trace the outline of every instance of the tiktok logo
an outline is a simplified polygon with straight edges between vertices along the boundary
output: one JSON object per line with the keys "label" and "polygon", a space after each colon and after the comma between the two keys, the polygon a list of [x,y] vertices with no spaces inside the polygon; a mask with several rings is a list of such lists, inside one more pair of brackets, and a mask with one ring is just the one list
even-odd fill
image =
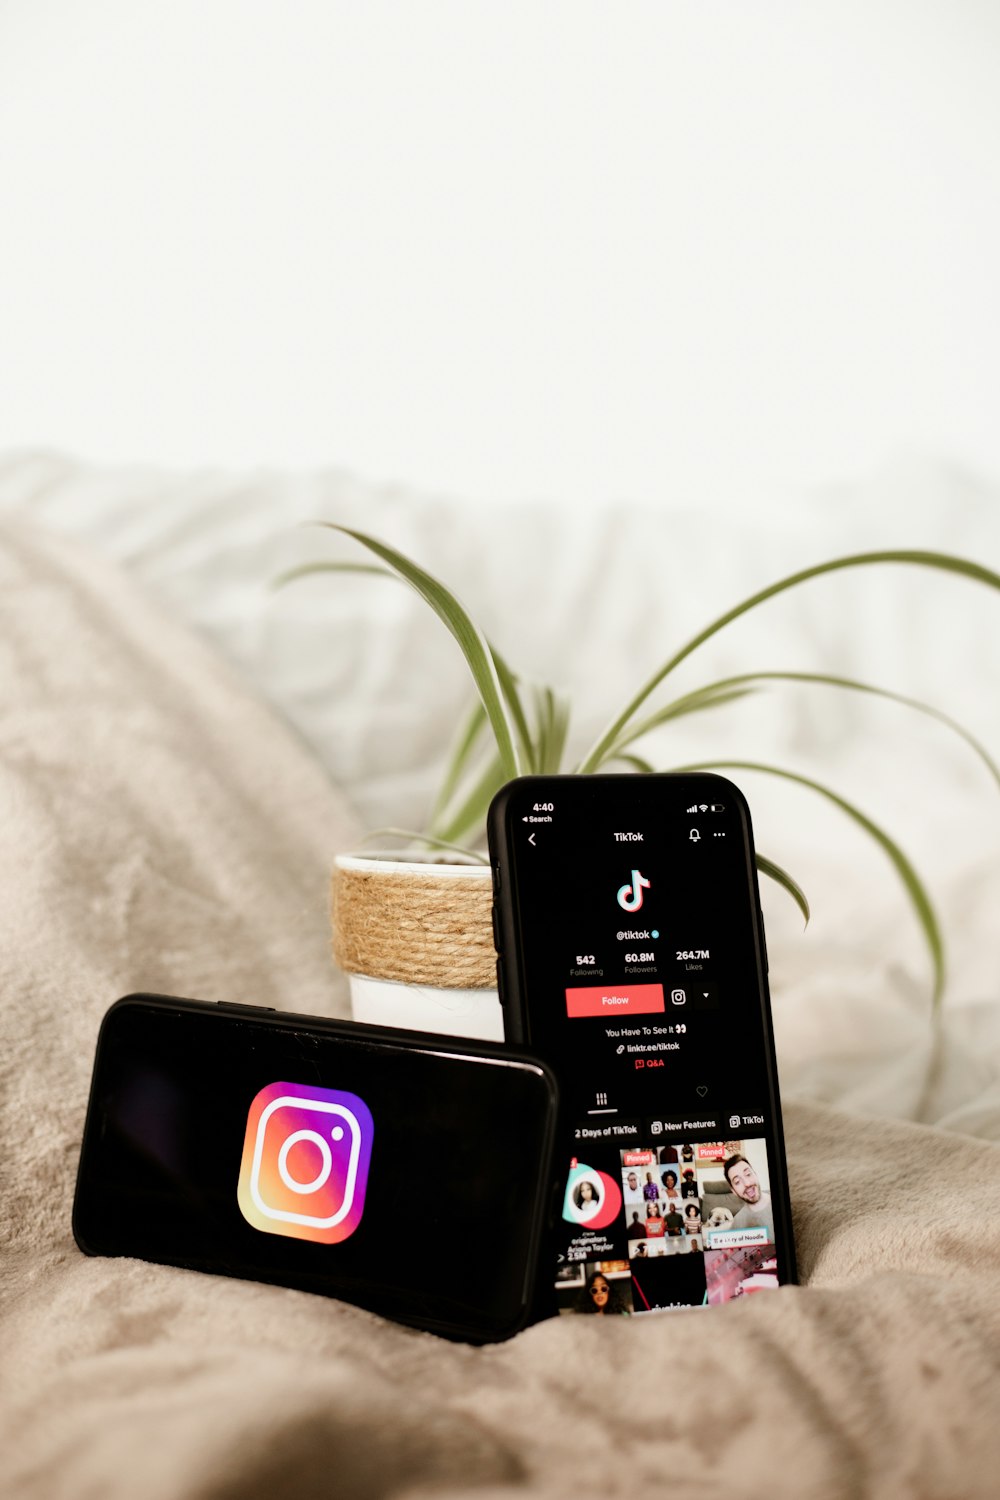
{"label": "tiktok logo", "polygon": [[632,873],[632,883],[623,885],[617,893],[617,902],[625,911],[632,912],[638,911],[642,907],[643,901],[643,890],[650,888],[650,881],[644,878],[638,870],[634,869]]}

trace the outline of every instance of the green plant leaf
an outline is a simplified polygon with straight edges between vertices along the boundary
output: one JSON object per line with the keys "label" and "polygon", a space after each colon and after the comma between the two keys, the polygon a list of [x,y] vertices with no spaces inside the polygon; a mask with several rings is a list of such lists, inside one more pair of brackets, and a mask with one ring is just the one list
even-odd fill
{"label": "green plant leaf", "polygon": [[945,984],[944,944],[936,915],[924,886],[908,858],[890,836],[855,806],[822,784],[800,774],[761,763],[741,761],[707,761],[675,768],[683,772],[706,770],[748,770],[779,777],[809,788],[832,802],[863,828],[886,853],[896,870],[912,905],[925,939],[932,962],[934,979],[932,1000],[935,1010],[939,1007]]}
{"label": "green plant leaf", "polygon": [[446,766],[445,775],[439,788],[429,819],[429,826],[433,828],[446,809],[454,794],[472,755],[478,744],[487,721],[485,709],[480,699],[476,698],[460,730]]}
{"label": "green plant leaf", "polygon": [[[494,646],[487,641],[502,693],[509,709],[525,761],[527,770],[534,769],[535,750],[517,687],[517,679]],[[376,564],[366,564],[332,560],[327,560],[298,566],[279,576],[273,586],[279,588],[305,577],[321,573],[340,572],[373,574],[416,585],[405,572]],[[456,771],[455,765],[450,766],[435,805],[437,812],[450,795],[463,767],[460,763]],[[327,523],[316,523],[326,525],[362,540],[361,534]],[[435,609],[433,602],[418,588],[421,595]],[[372,538],[364,543],[374,545]],[[445,594],[444,585],[437,585]],[[457,606],[458,601],[450,596]]]}
{"label": "green plant leaf", "polygon": [[327,560],[303,564],[282,573],[273,580],[271,587],[275,591],[308,576],[332,572],[356,573],[381,575],[392,578],[396,576],[387,568],[374,564]]}
{"label": "green plant leaf", "polygon": [[684,715],[724,706],[731,702],[754,694],[757,690],[751,687],[737,688],[730,691],[719,690],[718,684],[712,684],[673,701],[633,726],[621,736],[609,752],[608,758],[616,758],[621,749],[635,742],[654,729],[668,721]]}
{"label": "green plant leaf", "polygon": [[372,552],[417,592],[445,624],[462,651],[493,729],[505,775],[509,780],[522,774],[522,759],[517,747],[493,653],[486,639],[456,597],[436,579],[395,550],[360,531],[325,521],[316,524],[350,537]]}
{"label": "green plant leaf", "polygon": [[434,829],[435,835],[448,842],[462,841],[472,830],[481,827],[492,798],[506,780],[499,756],[493,756],[483,769],[457,809]]}
{"label": "green plant leaf", "polygon": [[392,827],[383,827],[364,835],[360,841],[362,843],[370,842],[376,838],[402,838],[412,843],[417,842],[433,847],[460,853],[476,863],[485,865],[489,863],[488,857],[480,852],[416,831]]}
{"label": "green plant leaf", "polygon": [[568,737],[572,708],[570,699],[566,694],[554,693],[554,699],[551,756],[553,773],[558,773],[562,768]]}
{"label": "green plant leaf", "polygon": [[635,754],[622,751],[616,751],[605,764],[613,764],[620,763],[630,765],[634,771],[640,774],[655,775],[656,771],[654,766],[647,760]]}
{"label": "green plant leaf", "polygon": [[718,617],[688,642],[654,673],[601,735],[579,765],[581,774],[596,771],[619,740],[622,731],[642,704],[667,676],[702,644],[737,618],[778,594],[818,576],[846,569],[886,563],[919,566],[957,574],[1000,591],[1000,574],[969,560],[934,551],[886,550],[848,555],[798,571],[759,591]]}
{"label": "green plant leaf", "polygon": [[[730,689],[746,684],[753,684],[771,681],[781,681],[826,685],[874,696],[898,703],[939,721],[960,737],[983,763],[1000,788],[1000,769],[982,744],[956,720],[925,702],[897,692],[853,679],[835,675],[794,671],[765,671],[744,674],[720,680],[707,686],[701,691],[720,693],[716,702],[728,701]],[[622,739],[619,744],[631,743],[648,728],[660,721],[660,715],[653,715]]]}
{"label": "green plant leaf", "polygon": [[503,695],[508,706],[521,747],[526,771],[536,770],[537,754],[519,692],[516,677],[496,648],[490,645],[490,649]]}
{"label": "green plant leaf", "polygon": [[[493,658],[502,692],[511,712],[528,768],[533,769],[535,750],[517,687],[517,679],[492,643],[487,642]],[[308,576],[333,572],[360,573],[385,577],[397,582],[409,581],[387,567],[380,565],[331,560],[326,560],[302,565],[280,574],[271,587],[278,589]],[[472,731],[472,739],[470,745],[465,746],[465,729],[461,732],[435,804],[435,815],[446,802],[461,774],[465,758],[478,737],[479,723],[485,722],[485,709],[482,708],[483,717]],[[457,766],[454,760],[459,757]]]}
{"label": "green plant leaf", "polygon": [[540,774],[556,774],[560,771],[569,724],[569,705],[566,699],[547,686],[535,686],[534,691],[534,707],[536,723],[537,767]]}
{"label": "green plant leaf", "polygon": [[532,715],[535,727],[534,734],[536,753],[534,768],[539,774],[544,774],[548,764],[548,743],[550,731],[549,716],[550,711],[545,688],[538,684],[531,684]]}
{"label": "green plant leaf", "polygon": [[809,903],[803,891],[788,873],[780,866],[758,852],[755,856],[755,862],[759,873],[768,876],[789,893],[795,901],[804,918],[804,925],[808,926],[810,915]]}

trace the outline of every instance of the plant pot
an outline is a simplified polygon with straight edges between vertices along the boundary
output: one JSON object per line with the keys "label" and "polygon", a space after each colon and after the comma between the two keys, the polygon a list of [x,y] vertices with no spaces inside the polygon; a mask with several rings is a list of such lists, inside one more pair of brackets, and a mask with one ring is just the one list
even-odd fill
{"label": "plant pot", "polygon": [[336,858],[332,878],[333,953],[338,964],[349,976],[353,1018],[365,1023],[503,1041],[503,1020],[496,987],[491,911],[492,890],[490,866],[471,863],[440,863],[438,857],[409,856],[405,861],[393,855],[374,854],[369,856],[344,855]]}

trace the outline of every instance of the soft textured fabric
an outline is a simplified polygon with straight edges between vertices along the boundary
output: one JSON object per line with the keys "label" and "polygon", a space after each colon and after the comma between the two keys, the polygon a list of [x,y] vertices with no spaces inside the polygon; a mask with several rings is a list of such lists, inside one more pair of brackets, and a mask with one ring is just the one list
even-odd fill
{"label": "soft textured fabric", "polygon": [[786,1121],[802,1285],[717,1308],[628,1320],[554,1319],[494,1349],[455,1346],[317,1296],[134,1262],[83,1258],[73,1245],[69,1216],[96,1029],[104,1009],[121,992],[144,989],[344,1014],[345,992],[329,961],[328,862],[356,836],[349,813],[310,758],[203,647],[157,617],[121,578],[71,548],[20,526],[0,530],[0,1167],[3,1173],[0,1275],[0,1489],[20,1500],[240,1500],[392,1495],[599,1496],[682,1491],[773,1497],[995,1497],[1000,1463],[1000,1215],[1000,1148],[979,1138],[795,1103]]}
{"label": "soft textured fabric", "polygon": [[[1000,506],[994,489],[942,466],[915,464],[825,493],[777,494],[749,512],[723,493],[695,509],[684,494],[665,494],[656,510],[623,501],[591,509],[556,504],[475,506],[337,473],[188,471],[94,466],[57,454],[0,454],[0,516],[16,507],[115,560],[174,617],[197,627],[309,743],[370,828],[422,826],[472,686],[459,650],[435,615],[404,586],[369,575],[318,575],[276,592],[270,585],[286,566],[328,558],[363,559],[358,545],[308,522],[322,519],[366,530],[407,554],[453,587],[517,671],[572,690],[571,747],[581,753],[652,669],[723,610],[798,567],[876,547],[943,548],[1000,570]],[[851,801],[895,838],[923,877],[939,913],[949,964],[948,1008],[962,1008],[966,1045],[953,1054],[932,1095],[926,1090],[930,964],[909,904],[885,855],[845,816],[811,791],[763,774],[731,772],[752,806],[757,848],[793,873],[810,898],[813,916],[806,932],[789,897],[768,880],[761,881],[784,1086],[797,1093],[878,1113],[942,1119],[1000,1138],[1000,952],[995,937],[1000,894],[1000,796],[984,764],[941,722],[876,697],[812,685],[774,684],[726,708],[671,720],[642,749],[660,768],[709,759],[765,761],[812,776]],[[981,586],[905,567],[875,567],[810,582],[743,616],[696,651],[650,700],[650,708],[727,673],[789,669],[846,675],[922,698],[960,719],[1000,760],[1000,594]]]}

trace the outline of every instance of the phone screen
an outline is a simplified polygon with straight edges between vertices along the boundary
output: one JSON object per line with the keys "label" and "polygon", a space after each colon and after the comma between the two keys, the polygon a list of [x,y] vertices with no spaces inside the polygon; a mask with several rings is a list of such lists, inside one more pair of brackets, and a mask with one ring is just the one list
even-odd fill
{"label": "phone screen", "polygon": [[500,960],[516,991],[508,1000],[525,1041],[551,1064],[559,1080],[572,1151],[556,1238],[556,1296],[560,1313],[640,1313],[676,1306],[714,1304],[774,1287],[795,1277],[782,1136],[749,819],[741,794],[725,779],[706,776],[525,778],[507,788],[503,834],[493,829],[494,845],[503,844],[499,875],[500,943],[515,948]]}
{"label": "phone screen", "polygon": [[540,1217],[548,1207],[554,1095],[550,1077],[538,1065],[469,1047],[387,1041],[374,1028],[244,1013],[212,1005],[134,998],[111,1009],[102,1028],[78,1181],[73,1227],[82,1248],[290,1285],[343,1298],[422,1326],[470,1337],[503,1337],[523,1322],[536,1258]]}

